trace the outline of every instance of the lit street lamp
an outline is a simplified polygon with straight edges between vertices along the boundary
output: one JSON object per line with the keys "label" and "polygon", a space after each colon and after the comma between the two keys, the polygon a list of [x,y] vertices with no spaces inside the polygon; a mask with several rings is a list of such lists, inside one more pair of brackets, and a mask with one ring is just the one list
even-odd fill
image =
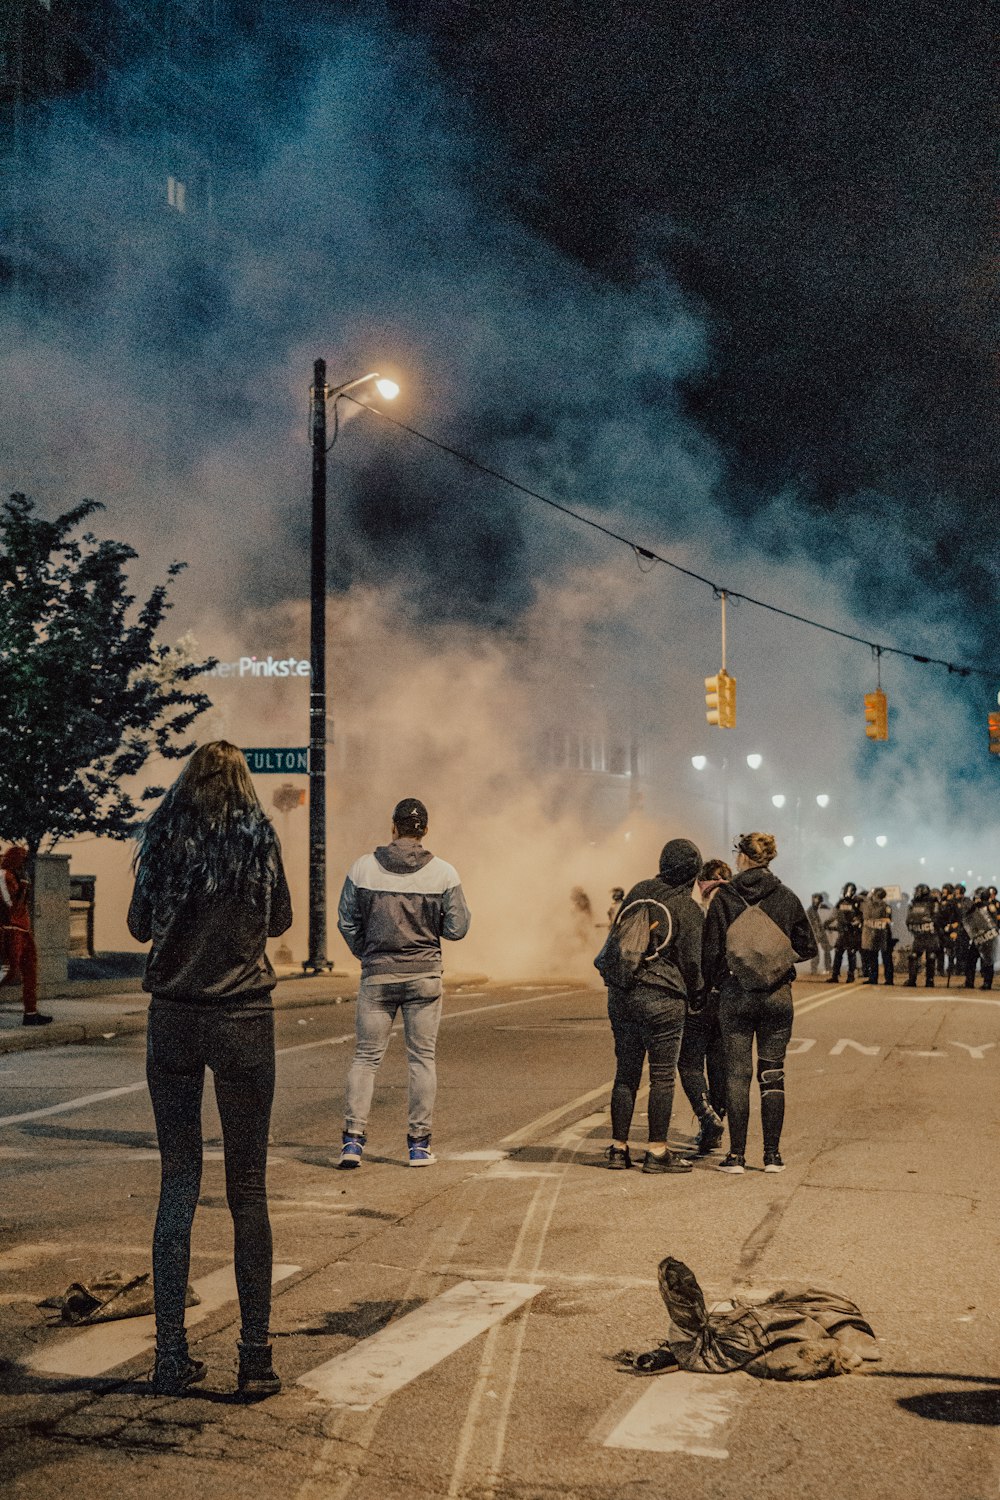
{"label": "lit street lamp", "polygon": [[[372,381],[383,399],[393,399],[398,393],[398,385],[373,372],[331,389],[326,386],[326,362],[320,358],[314,362],[314,373],[310,396],[310,436],[312,452],[310,622],[309,804],[309,894],[308,957],[303,964],[304,971],[318,972],[331,967],[326,955],[326,717],[327,476],[327,452],[337,438],[336,401],[350,391]],[[333,401],[335,423],[333,440],[327,443],[327,405]]]}
{"label": "lit street lamp", "polygon": [[786,802],[786,795],[779,793],[772,795],[771,800],[772,804],[776,809],[780,809],[784,807]]}
{"label": "lit street lamp", "polygon": [[751,770],[755,770],[759,769],[763,761],[763,756],[757,752],[746,755],[746,763]]}
{"label": "lit street lamp", "polygon": [[828,794],[818,794],[816,797],[816,803],[821,809],[825,809],[830,804],[830,798]]}

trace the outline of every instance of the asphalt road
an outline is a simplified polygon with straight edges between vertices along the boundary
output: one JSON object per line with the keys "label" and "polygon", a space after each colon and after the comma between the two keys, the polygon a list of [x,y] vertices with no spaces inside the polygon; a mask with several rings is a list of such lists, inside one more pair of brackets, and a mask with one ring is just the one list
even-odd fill
{"label": "asphalt road", "polygon": [[[405,1057],[395,1038],[379,1079],[365,1167],[351,1174],[334,1171],[353,1007],[288,1010],[278,1016],[279,1071],[270,1171],[277,1279],[272,1325],[283,1393],[253,1408],[234,1403],[236,1314],[217,1115],[208,1090],[203,1195],[195,1226],[192,1278],[205,1295],[191,1336],[210,1369],[206,1385],[178,1399],[152,1398],[141,1385],[150,1363],[146,1325],[135,1320],[72,1332],[52,1326],[36,1301],[105,1270],[146,1271],[159,1176],[139,1036],[0,1057],[2,1491],[10,1497],[136,1495],[148,1500],[265,1494],[272,1500],[415,1500],[419,1497],[655,1497],[994,1500],[1000,1491],[1000,1341],[997,1328],[1000,994],[801,985],[788,1073],[787,1171],[764,1176],[755,1115],[745,1177],[722,1176],[710,1160],[683,1178],[605,1171],[612,1050],[600,990],[493,986],[448,997],[439,1048],[438,1165],[419,1172],[405,1166]],[[867,1373],[800,1385],[756,1381],[747,1375],[634,1377],[618,1368],[617,1354],[654,1345],[667,1332],[654,1269],[666,1253],[689,1263],[711,1299],[805,1283],[839,1290],[859,1303],[880,1337],[883,1359]],[[690,1137],[694,1122],[678,1095],[676,1142]]]}

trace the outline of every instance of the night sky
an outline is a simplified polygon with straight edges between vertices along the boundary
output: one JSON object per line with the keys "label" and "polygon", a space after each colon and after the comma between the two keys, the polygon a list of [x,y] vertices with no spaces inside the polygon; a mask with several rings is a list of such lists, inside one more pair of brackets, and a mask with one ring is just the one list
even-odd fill
{"label": "night sky", "polygon": [[[678,283],[709,324],[710,363],[681,386],[685,409],[724,452],[731,468],[720,501],[736,514],[750,512],[763,495],[781,492],[793,503],[811,549],[864,554],[855,589],[861,607],[888,596],[952,593],[971,648],[992,662],[997,625],[997,438],[995,366],[995,102],[989,10],[974,4],[726,4],[689,0],[659,6],[537,3],[523,9],[469,0],[404,0],[393,8],[401,24],[430,43],[450,85],[502,156],[506,171],[491,178],[524,221],[597,277],[631,287],[666,274]],[[922,546],[901,563],[901,538],[916,533]]]}

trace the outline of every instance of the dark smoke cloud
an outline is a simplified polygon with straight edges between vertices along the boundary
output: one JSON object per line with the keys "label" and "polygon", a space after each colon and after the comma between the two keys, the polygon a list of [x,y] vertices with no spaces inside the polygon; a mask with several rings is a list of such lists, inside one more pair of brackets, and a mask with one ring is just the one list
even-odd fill
{"label": "dark smoke cloud", "polygon": [[994,657],[997,628],[995,307],[991,266],[994,245],[992,15],[974,0],[953,7],[902,0],[869,6],[780,3],[754,6],[687,0],[668,6],[575,6],[552,0],[514,11],[483,0],[399,0],[397,11],[413,31],[429,36],[456,91],[526,168],[510,202],[546,238],[598,274],[633,287],[666,269],[702,309],[710,332],[711,361],[681,382],[687,411],[730,460],[730,479],[717,498],[731,517],[743,520],[765,494],[784,493],[788,521],[770,547],[785,555],[794,529],[802,549],[859,556],[851,592],[857,607],[900,623],[920,614],[925,595],[951,593],[968,650]]}

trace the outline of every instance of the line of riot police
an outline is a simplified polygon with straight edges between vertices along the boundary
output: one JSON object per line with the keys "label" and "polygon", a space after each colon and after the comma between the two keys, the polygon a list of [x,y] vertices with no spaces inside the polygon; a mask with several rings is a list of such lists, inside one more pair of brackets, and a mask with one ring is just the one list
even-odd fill
{"label": "line of riot police", "polygon": [[[848,881],[832,910],[824,893],[814,893],[807,913],[831,984],[838,983],[846,961],[847,982],[853,982],[859,969],[868,985],[895,983],[895,957],[907,957],[907,987],[915,987],[922,971],[926,987],[934,987],[936,974],[944,977],[949,987],[954,979],[973,989],[978,969],[983,989],[992,989],[1000,927],[1000,902],[996,886],[978,887],[970,897],[963,883],[932,888],[925,884],[917,885],[911,898],[889,901],[884,887],[862,890]],[[819,959],[814,960],[814,973],[818,969]]]}

